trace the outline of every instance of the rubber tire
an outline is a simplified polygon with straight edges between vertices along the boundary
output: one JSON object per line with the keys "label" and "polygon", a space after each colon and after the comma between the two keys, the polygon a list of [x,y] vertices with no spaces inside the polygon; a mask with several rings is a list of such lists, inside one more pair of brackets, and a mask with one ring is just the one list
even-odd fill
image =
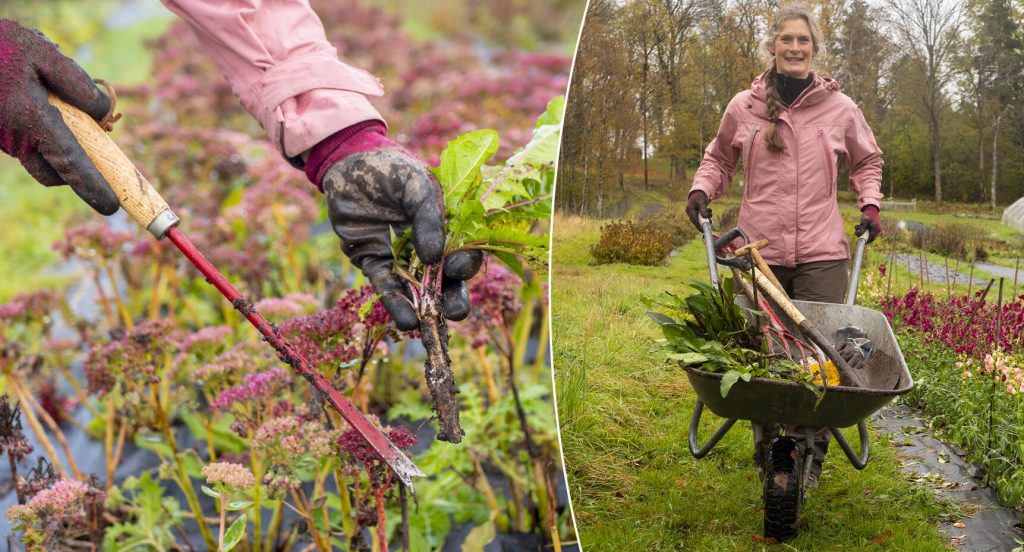
{"label": "rubber tire", "polygon": [[796,440],[787,436],[782,436],[773,440],[770,445],[765,465],[765,474],[763,498],[764,506],[764,538],[773,538],[780,543],[795,538],[798,533],[802,483],[799,456]]}

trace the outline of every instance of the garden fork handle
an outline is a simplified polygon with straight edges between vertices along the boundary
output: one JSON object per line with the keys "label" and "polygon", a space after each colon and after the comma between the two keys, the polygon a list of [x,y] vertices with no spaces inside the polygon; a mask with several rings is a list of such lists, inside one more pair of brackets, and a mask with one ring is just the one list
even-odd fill
{"label": "garden fork handle", "polygon": [[170,209],[167,203],[101,127],[90,116],[51,93],[47,100],[59,111],[65,123],[75,136],[88,156],[115,193],[122,207],[136,222],[151,233],[158,239],[162,239],[168,230],[179,223],[179,219]]}

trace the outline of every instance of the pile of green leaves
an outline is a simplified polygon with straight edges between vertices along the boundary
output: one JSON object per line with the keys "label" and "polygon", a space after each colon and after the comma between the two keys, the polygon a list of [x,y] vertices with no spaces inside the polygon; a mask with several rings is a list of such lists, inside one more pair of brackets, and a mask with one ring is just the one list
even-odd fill
{"label": "pile of green leaves", "polygon": [[749,381],[753,377],[776,378],[799,382],[815,389],[811,374],[802,370],[792,360],[769,354],[767,344],[755,325],[748,318],[764,315],[735,304],[735,283],[732,278],[725,278],[717,289],[706,283],[691,281],[696,293],[683,297],[666,292],[668,302],[651,304],[661,308],[661,312],[649,311],[647,315],[661,326],[664,336],[661,341],[669,352],[668,359],[686,366],[696,366],[705,371],[724,374],[721,384],[721,393],[724,398],[738,380]]}

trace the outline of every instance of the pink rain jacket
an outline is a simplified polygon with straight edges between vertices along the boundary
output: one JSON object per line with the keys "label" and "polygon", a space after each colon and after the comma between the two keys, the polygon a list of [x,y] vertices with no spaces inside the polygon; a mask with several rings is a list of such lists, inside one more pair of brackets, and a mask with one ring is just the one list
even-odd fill
{"label": "pink rain jacket", "polygon": [[366,120],[384,120],[365,97],[383,95],[383,88],[379,80],[363,70],[350,66],[339,60],[336,49],[327,41],[323,25],[306,0],[160,0],[189,24],[208,53],[218,66],[245,108],[258,120],[277,149],[289,158],[296,157],[336,131]]}
{"label": "pink rain jacket", "polygon": [[711,200],[721,197],[730,183],[742,155],[745,183],[738,224],[752,241],[768,239],[770,245],[760,250],[768,264],[790,267],[808,262],[849,259],[849,247],[835,197],[839,156],[844,156],[849,170],[851,187],[858,195],[858,208],[879,203],[883,161],[881,153],[861,111],[851,99],[840,92],[836,81],[816,75],[810,86],[780,115],[777,130],[786,150],[777,153],[768,148],[764,135],[769,124],[765,96],[765,74],[753,81],[751,89],[737,94],[726,107],[717,136],[707,147],[690,191],[703,190]]}

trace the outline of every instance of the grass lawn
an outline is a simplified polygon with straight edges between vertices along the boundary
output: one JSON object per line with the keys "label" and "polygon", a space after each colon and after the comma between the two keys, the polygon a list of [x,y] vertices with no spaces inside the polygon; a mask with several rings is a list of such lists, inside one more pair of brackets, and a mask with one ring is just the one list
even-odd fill
{"label": "grass lawn", "polygon": [[[753,446],[748,423],[739,422],[708,457],[696,461],[687,450],[687,430],[695,398],[682,371],[663,362],[663,353],[655,351],[659,330],[646,316],[642,300],[665,291],[687,294],[690,279],[708,279],[702,246],[696,239],[680,249],[666,266],[590,265],[589,246],[597,240],[600,222],[576,217],[555,217],[552,272],[553,337],[558,405],[565,460],[580,540],[586,550],[870,550],[945,550],[947,540],[936,527],[940,519],[954,513],[954,507],[938,501],[932,491],[904,480],[890,444],[875,435],[871,449],[871,462],[863,472],[855,471],[835,445],[827,459],[821,486],[803,506],[801,535],[784,547],[759,544],[763,520],[759,485],[751,457]],[[721,421],[707,414],[700,431],[704,441]]]}

